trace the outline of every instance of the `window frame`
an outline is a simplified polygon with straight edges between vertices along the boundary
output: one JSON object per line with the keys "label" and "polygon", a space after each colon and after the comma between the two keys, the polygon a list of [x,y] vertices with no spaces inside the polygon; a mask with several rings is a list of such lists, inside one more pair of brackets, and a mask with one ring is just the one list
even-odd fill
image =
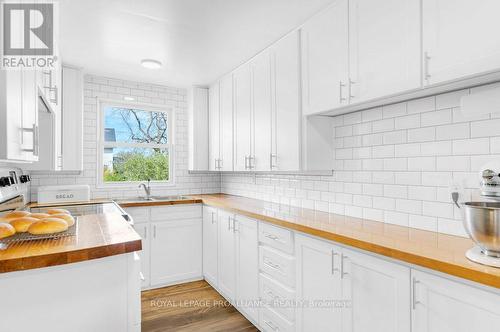
{"label": "window frame", "polygon": [[[171,187],[175,185],[175,176],[174,172],[175,158],[175,146],[174,142],[175,122],[175,114],[172,108],[165,105],[141,103],[129,101],[126,102],[117,100],[107,99],[99,99],[97,102],[97,112],[98,116],[97,125],[97,179],[96,188],[127,188],[137,186],[146,181],[105,182],[103,178],[104,166],[104,149],[109,146],[116,147],[122,147],[163,148],[168,150],[169,158],[169,180],[165,181],[151,181],[151,187]],[[106,143],[104,139],[105,119],[105,107],[119,107],[152,112],[162,112],[167,114],[168,123],[167,138],[167,144],[145,143],[128,143],[122,142]]]}

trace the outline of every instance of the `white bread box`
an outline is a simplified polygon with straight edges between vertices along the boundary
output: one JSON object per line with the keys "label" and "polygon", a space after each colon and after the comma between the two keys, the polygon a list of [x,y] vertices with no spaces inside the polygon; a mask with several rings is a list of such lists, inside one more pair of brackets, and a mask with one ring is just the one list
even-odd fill
{"label": "white bread box", "polygon": [[38,188],[38,196],[37,200],[39,204],[53,204],[71,202],[82,202],[90,200],[90,189],[88,185],[66,185],[62,186],[42,186]]}

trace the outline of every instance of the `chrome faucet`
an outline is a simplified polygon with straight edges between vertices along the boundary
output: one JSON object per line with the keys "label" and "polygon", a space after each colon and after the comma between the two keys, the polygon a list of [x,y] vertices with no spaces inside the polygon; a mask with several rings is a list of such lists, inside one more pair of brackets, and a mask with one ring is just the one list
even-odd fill
{"label": "chrome faucet", "polygon": [[148,179],[147,184],[147,186],[145,183],[141,183],[139,186],[139,188],[143,187],[146,194],[146,200],[151,200],[151,194],[150,179]]}

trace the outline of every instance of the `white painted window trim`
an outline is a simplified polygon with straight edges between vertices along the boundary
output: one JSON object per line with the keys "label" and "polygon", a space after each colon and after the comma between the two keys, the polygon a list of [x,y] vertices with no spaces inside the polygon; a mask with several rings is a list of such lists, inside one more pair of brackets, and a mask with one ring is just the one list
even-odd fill
{"label": "white painted window trim", "polygon": [[[132,147],[157,147],[169,149],[169,181],[151,181],[151,187],[158,188],[175,186],[175,176],[174,172],[175,158],[175,146],[174,142],[175,124],[175,112],[170,108],[164,105],[158,104],[139,103],[131,101],[124,102],[120,100],[106,99],[97,99],[98,112],[97,131],[97,165],[96,169],[97,173],[96,189],[124,188],[137,189],[137,186],[145,181],[136,181],[109,183],[103,182],[103,156],[105,147],[117,147],[121,146]],[[104,143],[104,108],[108,106],[117,106],[136,109],[153,112],[162,112],[167,113],[168,125],[168,133],[167,144],[140,143],[125,143],[121,142],[109,143]]]}

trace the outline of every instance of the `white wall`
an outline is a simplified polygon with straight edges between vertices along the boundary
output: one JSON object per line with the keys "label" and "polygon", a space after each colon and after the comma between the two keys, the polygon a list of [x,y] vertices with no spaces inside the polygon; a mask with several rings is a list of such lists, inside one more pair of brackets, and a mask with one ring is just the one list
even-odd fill
{"label": "white wall", "polygon": [[84,169],[82,173],[54,172],[32,172],[32,201],[36,200],[37,187],[43,185],[89,184],[93,198],[119,198],[136,196],[145,194],[142,189],[138,189],[135,185],[125,189],[96,188],[97,176],[97,128],[98,110],[97,102],[99,98],[123,101],[123,97],[128,96],[135,97],[136,102],[163,105],[173,109],[175,113],[175,187],[153,188],[153,194],[158,195],[170,195],[220,192],[220,176],[216,174],[188,174],[188,132],[187,91],[183,89],[120,80],[89,75],[85,75],[84,89],[84,149],[83,153]]}
{"label": "white wall", "polygon": [[331,138],[335,141],[335,174],[329,177],[309,176],[247,175],[230,174],[222,176],[222,192],[324,211],[364,218],[423,229],[465,236],[461,221],[461,212],[451,204],[449,187],[454,181],[464,187],[463,201],[476,196],[480,178],[477,172],[486,161],[500,158],[500,114],[465,118],[459,107],[459,97],[470,90],[449,93],[335,117],[336,126]]}

